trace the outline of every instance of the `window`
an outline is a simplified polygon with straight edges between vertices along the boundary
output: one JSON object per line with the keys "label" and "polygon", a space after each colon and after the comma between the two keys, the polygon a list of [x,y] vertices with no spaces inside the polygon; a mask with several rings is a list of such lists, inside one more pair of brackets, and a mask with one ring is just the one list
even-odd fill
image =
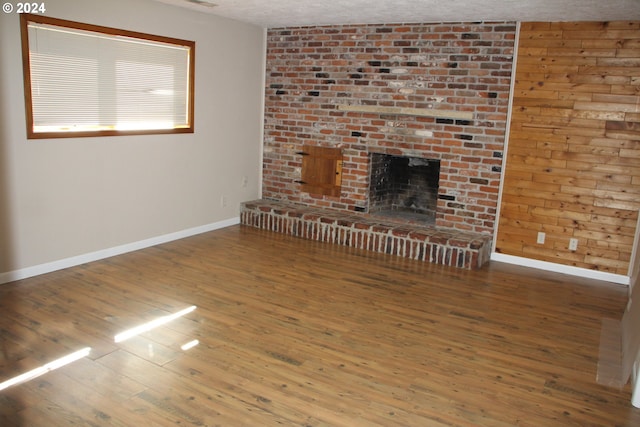
{"label": "window", "polygon": [[23,14],[21,18],[22,43],[27,127],[28,139],[45,138],[170,133],[192,133],[194,129],[193,120],[194,98],[194,42],[68,21],[36,15]]}

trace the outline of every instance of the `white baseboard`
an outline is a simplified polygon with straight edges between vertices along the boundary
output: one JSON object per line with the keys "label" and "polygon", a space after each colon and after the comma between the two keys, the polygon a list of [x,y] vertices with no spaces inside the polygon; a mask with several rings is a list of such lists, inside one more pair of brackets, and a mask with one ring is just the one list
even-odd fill
{"label": "white baseboard", "polygon": [[491,256],[491,260],[528,267],[575,276],[610,282],[630,286],[630,277],[622,275],[569,266],[543,261],[535,260],[527,258],[497,253],[493,252]]}
{"label": "white baseboard", "polygon": [[640,367],[640,354],[634,365],[632,372],[631,382],[632,388],[632,405],[637,408],[640,408],[640,377],[639,379],[640,371],[639,373]]}
{"label": "white baseboard", "polygon": [[0,284],[6,283],[48,273],[55,271],[114,256],[142,249],[164,243],[239,224],[240,220],[238,216],[230,219],[188,229],[155,237],[114,247],[51,262],[7,272],[0,273]]}

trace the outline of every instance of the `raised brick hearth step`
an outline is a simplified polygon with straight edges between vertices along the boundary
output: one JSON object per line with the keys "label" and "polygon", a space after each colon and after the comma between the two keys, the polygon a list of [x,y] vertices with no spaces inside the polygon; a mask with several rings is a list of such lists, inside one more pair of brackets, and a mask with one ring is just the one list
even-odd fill
{"label": "raised brick hearth step", "polygon": [[256,200],[241,204],[240,220],[241,224],[308,239],[353,247],[405,257],[428,262],[469,269],[479,268],[489,260],[492,238],[488,235],[409,224],[401,224],[362,214],[348,214],[341,212],[308,207],[283,201]]}

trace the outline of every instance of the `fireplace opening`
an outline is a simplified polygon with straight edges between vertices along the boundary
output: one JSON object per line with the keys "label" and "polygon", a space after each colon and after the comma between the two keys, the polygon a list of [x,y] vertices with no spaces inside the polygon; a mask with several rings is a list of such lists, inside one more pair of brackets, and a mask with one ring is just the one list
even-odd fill
{"label": "fireplace opening", "polygon": [[440,160],[372,153],[370,161],[369,213],[375,215],[420,222],[430,225],[435,224],[440,170]]}

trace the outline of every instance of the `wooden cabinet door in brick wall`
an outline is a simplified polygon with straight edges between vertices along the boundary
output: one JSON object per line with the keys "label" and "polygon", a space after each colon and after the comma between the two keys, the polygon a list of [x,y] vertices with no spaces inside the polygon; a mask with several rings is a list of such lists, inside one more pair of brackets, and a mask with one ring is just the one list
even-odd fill
{"label": "wooden cabinet door in brick wall", "polygon": [[300,154],[302,155],[302,171],[301,178],[302,190],[311,194],[321,194],[336,197],[340,197],[341,185],[341,180],[343,156],[340,148],[313,146],[304,146],[303,150]]}

